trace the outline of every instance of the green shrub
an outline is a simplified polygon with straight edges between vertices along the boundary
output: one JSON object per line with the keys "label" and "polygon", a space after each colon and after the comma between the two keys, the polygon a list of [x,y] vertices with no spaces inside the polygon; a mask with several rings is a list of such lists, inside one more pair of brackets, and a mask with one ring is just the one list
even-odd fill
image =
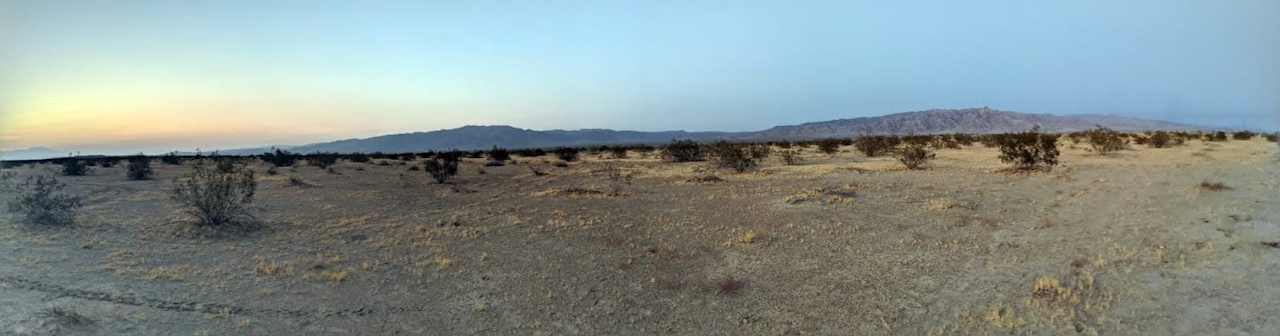
{"label": "green shrub", "polygon": [[197,226],[216,227],[251,224],[254,218],[248,209],[255,195],[257,184],[253,171],[241,164],[235,164],[227,171],[218,168],[221,162],[215,163],[208,160],[202,160],[193,165],[191,172],[174,180],[171,198],[182,205],[186,213],[194,218]]}
{"label": "green shrub", "polygon": [[1039,133],[1038,127],[1027,132],[1011,134],[1002,134],[995,137],[1001,153],[1000,159],[1004,162],[1013,164],[1015,168],[1022,170],[1036,169],[1040,167],[1049,168],[1057,165],[1059,152],[1056,146],[1058,137],[1055,135]]}
{"label": "green shrub", "polygon": [[16,186],[18,196],[7,203],[9,211],[18,214],[29,224],[50,226],[71,224],[74,220],[75,210],[83,205],[83,197],[69,195],[63,192],[66,186],[51,176],[37,175],[29,177],[22,183]]}
{"label": "green shrub", "polygon": [[927,162],[935,158],[935,154],[929,151],[928,147],[918,144],[909,144],[899,151],[898,152],[898,160],[907,168],[913,170],[918,169],[922,169]]}

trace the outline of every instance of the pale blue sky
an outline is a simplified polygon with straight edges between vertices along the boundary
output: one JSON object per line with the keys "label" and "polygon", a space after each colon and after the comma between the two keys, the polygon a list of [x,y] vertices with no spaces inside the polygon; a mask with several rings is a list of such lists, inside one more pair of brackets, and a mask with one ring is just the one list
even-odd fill
{"label": "pale blue sky", "polygon": [[506,124],[535,129],[566,128],[753,130],[778,125],[935,108],[986,106],[1013,111],[1065,114],[1112,114],[1214,125],[1280,128],[1280,0],[1227,1],[839,1],[821,2],[575,1],[449,2],[191,1],[0,1],[0,149],[36,145],[82,148],[217,147],[299,143],[394,132],[449,128],[470,124]]}

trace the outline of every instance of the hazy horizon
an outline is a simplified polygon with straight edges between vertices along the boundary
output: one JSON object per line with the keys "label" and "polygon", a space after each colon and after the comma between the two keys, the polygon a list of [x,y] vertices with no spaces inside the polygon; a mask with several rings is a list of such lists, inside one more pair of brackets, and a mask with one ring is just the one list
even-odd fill
{"label": "hazy horizon", "polygon": [[403,2],[352,3],[164,2],[12,1],[0,4],[0,150],[34,147],[118,153],[166,149],[231,148],[299,144],[474,125],[505,125],[535,129],[605,128],[634,130],[751,131],[782,125],[930,109],[983,106],[1026,113],[1114,115],[1222,127],[1280,130],[1280,1],[1189,2],[1160,1],[1039,3],[988,1],[964,4],[941,1],[895,4],[876,2],[745,3],[732,7],[709,3],[425,3]]}

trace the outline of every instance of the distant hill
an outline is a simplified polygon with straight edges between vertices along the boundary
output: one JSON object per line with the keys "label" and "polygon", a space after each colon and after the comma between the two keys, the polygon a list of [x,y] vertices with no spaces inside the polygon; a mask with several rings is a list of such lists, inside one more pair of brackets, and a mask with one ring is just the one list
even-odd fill
{"label": "distant hill", "polygon": [[44,147],[34,147],[30,148],[8,151],[0,151],[0,160],[35,160],[67,156],[69,153],[65,151],[61,151]]}
{"label": "distant hill", "polygon": [[961,133],[1002,133],[1023,131],[1038,125],[1046,132],[1070,132],[1090,129],[1099,125],[1123,131],[1166,130],[1196,130],[1200,127],[1161,121],[1098,115],[1059,116],[1048,114],[1034,114],[995,110],[983,107],[964,109],[939,109],[891,114],[882,116],[845,119],[776,127],[753,133],[751,137],[765,139],[803,139],[868,135],[895,135]]}
{"label": "distant hill", "polygon": [[[1063,116],[1002,111],[983,107],[962,109],[939,109],[891,114],[882,116],[853,118],[775,127],[760,131],[746,132],[626,131],[603,129],[561,130],[534,130],[505,126],[468,126],[452,129],[387,135],[295,146],[280,146],[278,148],[301,153],[330,152],[334,153],[371,152],[397,153],[442,150],[482,150],[496,146],[506,148],[544,148],[548,147],[623,144],[664,144],[676,139],[708,140],[795,140],[889,134],[894,135],[958,133],[998,133],[1024,131],[1038,125],[1047,132],[1069,132],[1089,129],[1099,125],[1123,131],[1166,130],[1201,130],[1206,128],[1162,121],[1100,115],[1077,115]],[[46,148],[30,149],[0,153],[0,160],[24,160],[65,156],[67,153]],[[225,155],[252,155],[270,151],[273,147],[220,150]]]}
{"label": "distant hill", "polygon": [[[1099,125],[1126,131],[1158,130],[1195,130],[1201,127],[1161,121],[1099,115],[1084,115],[1062,116],[1003,111],[986,108],[937,109],[880,116],[836,120],[777,127],[755,132],[696,132],[674,131],[649,132],[600,129],[538,131],[505,126],[469,126],[444,130],[387,135],[361,139],[351,139],[293,147],[288,150],[302,153],[325,152],[414,152],[457,149],[462,150],[488,149],[494,146],[506,148],[521,148],[621,144],[661,144],[676,139],[711,140],[719,139],[736,140],[792,140],[884,134],[997,133],[1023,131],[1038,125],[1047,132],[1069,132],[1089,129]],[[243,151],[223,151],[235,154]]]}

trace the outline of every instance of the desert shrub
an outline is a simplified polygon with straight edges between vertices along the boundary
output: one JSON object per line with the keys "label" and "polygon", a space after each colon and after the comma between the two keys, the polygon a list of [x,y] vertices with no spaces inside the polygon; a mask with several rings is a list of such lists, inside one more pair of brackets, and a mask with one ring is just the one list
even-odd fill
{"label": "desert shrub", "polygon": [[1091,148],[1099,154],[1103,155],[1126,148],[1128,144],[1128,140],[1123,137],[1119,133],[1105,127],[1099,126],[1096,128],[1084,133],[1084,137],[1088,137]]}
{"label": "desert shrub", "polygon": [[942,149],[959,149],[961,148],[960,144],[956,142],[951,138],[947,136],[934,136],[929,143],[929,146],[935,149],[941,150]]}
{"label": "desert shrub", "polygon": [[705,154],[701,145],[693,140],[674,140],[664,147],[663,156],[665,160],[673,162],[684,162],[703,161],[705,158]]}
{"label": "desert shrub", "polygon": [[817,149],[821,152],[828,155],[834,155],[837,153],[842,142],[840,139],[824,139],[817,142]]}
{"label": "desert shrub", "polygon": [[608,148],[612,158],[619,159],[628,158],[628,150],[626,147],[616,146]]}
{"label": "desert shrub", "polygon": [[1250,131],[1237,131],[1232,134],[1232,139],[1237,140],[1251,140],[1258,134]]}
{"label": "desert shrub", "polygon": [[160,159],[162,163],[170,165],[181,165],[181,159],[174,153],[170,153],[163,155]]}
{"label": "desert shrub", "polygon": [[778,152],[778,156],[780,157],[784,164],[789,165],[794,165],[800,163],[800,156],[797,150],[783,150]]}
{"label": "desert shrub", "polygon": [[22,183],[16,186],[18,196],[8,201],[7,205],[9,211],[19,215],[29,224],[50,226],[71,224],[74,220],[75,210],[83,205],[83,198],[62,192],[66,185],[51,176],[37,175],[29,177]]}
{"label": "desert shrub", "polygon": [[995,137],[1001,153],[1000,157],[1001,161],[1013,164],[1015,168],[1023,170],[1034,169],[1040,167],[1048,168],[1057,165],[1059,152],[1056,146],[1058,136],[1040,133],[1037,127],[1027,132],[1011,134],[1002,134]]}
{"label": "desert shrub", "polygon": [[201,160],[192,166],[191,172],[174,180],[171,198],[182,206],[185,213],[193,217],[197,226],[220,227],[237,224],[243,225],[252,223],[254,219],[249,209],[256,193],[257,183],[253,171],[239,163],[233,163],[232,168],[227,171],[217,168],[223,163]]}
{"label": "desert shrub", "polygon": [[299,155],[277,149],[272,153],[266,153],[262,155],[262,160],[273,165],[275,167],[287,167],[294,166]]}
{"label": "desert shrub", "polygon": [[538,157],[545,156],[547,152],[542,149],[521,149],[513,151],[513,154],[524,157]]}
{"label": "desert shrub", "polygon": [[708,147],[717,165],[722,168],[731,168],[738,172],[744,172],[754,167],[756,163],[752,157],[748,146],[743,144],[732,143],[725,141],[718,141]]}
{"label": "desert shrub", "polygon": [[976,137],[972,135],[963,133],[958,133],[950,135],[952,140],[959,145],[963,146],[967,146],[971,145],[976,141]]}
{"label": "desert shrub", "polygon": [[76,159],[64,159],[61,163],[63,176],[85,176],[91,170],[84,161]]}
{"label": "desert shrub", "polygon": [[1169,147],[1173,144],[1173,140],[1169,133],[1164,131],[1158,131],[1151,134],[1148,142],[1147,143],[1150,147],[1155,148],[1164,148]]}
{"label": "desert shrub", "polygon": [[151,160],[147,156],[139,155],[129,159],[126,169],[126,176],[128,180],[147,180],[151,178],[153,171],[150,164]]}
{"label": "desert shrub", "polygon": [[502,162],[507,161],[511,159],[511,155],[509,151],[505,149],[494,146],[487,154],[490,161],[495,161]]}
{"label": "desert shrub", "polygon": [[309,165],[317,167],[323,169],[328,169],[332,166],[337,163],[338,157],[335,155],[323,154],[315,154],[307,156],[307,161]]}
{"label": "desert shrub", "polygon": [[763,144],[753,144],[746,147],[751,158],[757,160],[763,160],[769,157],[771,150],[770,146]]}
{"label": "desert shrub", "polygon": [[371,161],[370,156],[362,153],[354,153],[346,156],[347,160],[354,163],[367,163]]}
{"label": "desert shrub", "polygon": [[1271,133],[1269,134],[1265,134],[1263,135],[1266,140],[1270,142],[1280,142],[1280,133]]}
{"label": "desert shrub", "polygon": [[906,168],[914,170],[923,168],[928,161],[935,158],[935,154],[929,151],[928,147],[918,144],[908,144],[902,149],[898,151],[898,159]]}
{"label": "desert shrub", "polygon": [[927,145],[934,139],[930,136],[918,135],[908,135],[906,136],[899,137],[900,143],[910,144],[915,145]]}
{"label": "desert shrub", "polygon": [[445,183],[449,177],[456,175],[458,170],[458,161],[457,157],[447,156],[427,160],[424,166],[425,171],[439,184]]}
{"label": "desert shrub", "polygon": [[1228,137],[1226,132],[1219,131],[1219,132],[1214,133],[1210,139],[1210,141],[1220,142],[1223,141],[1227,141]]}
{"label": "desert shrub", "polygon": [[578,148],[566,147],[556,148],[555,153],[557,158],[565,162],[572,162],[578,160],[579,152]]}
{"label": "desert shrub", "polygon": [[858,138],[854,143],[854,147],[868,157],[875,157],[883,155],[892,151],[901,141],[898,137],[890,136],[864,136]]}
{"label": "desert shrub", "polygon": [[782,149],[788,149],[792,148],[792,143],[789,141],[779,141],[771,144],[774,145]]}
{"label": "desert shrub", "polygon": [[103,168],[110,168],[114,167],[117,162],[115,159],[104,159],[100,161],[99,161],[98,165]]}

